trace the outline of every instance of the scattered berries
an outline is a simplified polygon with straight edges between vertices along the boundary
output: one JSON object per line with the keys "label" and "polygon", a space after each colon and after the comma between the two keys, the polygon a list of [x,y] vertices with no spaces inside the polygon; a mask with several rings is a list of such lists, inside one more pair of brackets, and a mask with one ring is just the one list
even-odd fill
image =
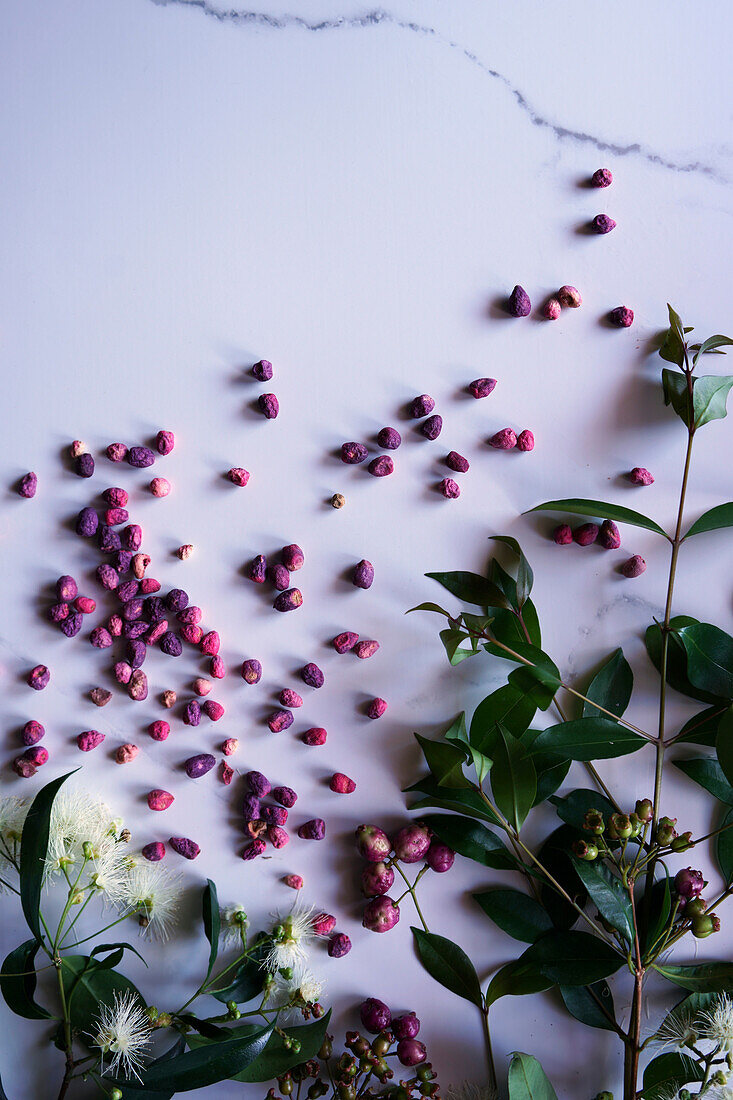
{"label": "scattered berries", "polygon": [[609,322],[616,327],[621,327],[628,328],[633,324],[634,316],[633,310],[625,306],[619,306],[610,311],[608,318]]}
{"label": "scattered berries", "polygon": [[517,443],[516,433],[511,428],[505,428],[494,434],[489,441],[489,445],[495,449],[504,450],[513,449]]}
{"label": "scattered berries", "polygon": [[587,546],[596,542],[599,535],[599,526],[594,523],[587,523],[577,526],[573,531],[573,538],[576,543],[581,546]]}
{"label": "scattered berries", "polygon": [[269,393],[261,395],[258,399],[258,405],[260,410],[267,419],[275,419],[279,413],[279,402],[275,394]]}
{"label": "scattered berries", "polygon": [[654,483],[654,478],[650,471],[644,468],[638,467],[634,467],[628,475],[628,479],[634,486],[648,486]]}
{"label": "scattered berries", "polygon": [[609,216],[606,214],[598,214],[592,220],[591,225],[594,231],[599,234],[606,234],[610,232],[615,228],[617,223]]}
{"label": "scattered berries", "polygon": [[442,495],[448,499],[455,499],[459,497],[461,493],[460,487],[454,479],[450,478],[444,478],[440,483],[439,487]]}
{"label": "scattered berries", "polygon": [[528,429],[524,429],[517,437],[517,449],[522,452],[528,452],[533,450],[535,445],[534,433]]}
{"label": "scattered berries", "polygon": [[368,466],[368,470],[371,475],[379,478],[391,475],[394,470],[394,465],[392,459],[388,456],[382,455],[373,459]]}
{"label": "scattered berries", "polygon": [[531,311],[531,302],[529,297],[525,290],[519,285],[515,285],[508,300],[508,312],[515,317],[524,317],[529,315]]}
{"label": "scattered berries", "polygon": [[337,772],[332,775],[329,783],[329,787],[334,793],[345,794],[353,793],[356,788],[356,783],[343,773]]}
{"label": "scattered berries", "polygon": [[604,188],[610,186],[614,180],[610,170],[606,168],[599,168],[592,174],[591,181],[594,187]]}
{"label": "scattered berries", "polygon": [[646,571],[646,561],[639,555],[632,555],[621,567],[620,572],[627,578],[636,578]]}
{"label": "scattered berries", "polygon": [[469,393],[476,399],[481,399],[490,395],[493,391],[497,383],[496,379],[490,378],[480,378],[471,382],[468,387]]}
{"label": "scattered berries", "polygon": [[552,297],[547,300],[543,307],[542,313],[546,320],[554,320],[559,318],[561,314],[561,303],[556,297]]}

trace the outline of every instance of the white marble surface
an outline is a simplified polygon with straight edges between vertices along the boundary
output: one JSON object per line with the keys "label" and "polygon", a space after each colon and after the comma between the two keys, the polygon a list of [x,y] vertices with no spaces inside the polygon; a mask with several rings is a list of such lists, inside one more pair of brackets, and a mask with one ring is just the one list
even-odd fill
{"label": "white marble surface", "polygon": [[[417,1011],[443,1084],[484,1074],[477,1014],[426,979],[412,953],[408,923],[383,938],[362,931],[351,830],[366,817],[393,825],[403,818],[401,788],[419,768],[411,731],[433,732],[499,681],[487,659],[447,669],[432,622],[403,610],[437,594],[424,570],[481,566],[491,532],[517,534],[534,563],[547,646],[566,673],[581,673],[619,643],[639,670],[635,719],[650,720],[653,703],[639,634],[663,601],[667,553],[650,535],[625,531],[625,547],[649,559],[644,578],[624,583],[601,550],[558,552],[546,539],[547,526],[517,515],[548,495],[610,496],[671,522],[681,468],[683,433],[661,405],[649,340],[664,323],[667,299],[704,334],[730,329],[730,8],[720,1],[698,12],[682,2],[542,5],[400,0],[384,11],[333,0],[248,12],[205,0],[26,0],[3,11],[0,333],[3,379],[3,477],[7,485],[30,467],[40,474],[37,499],[2,498],[3,614],[0,624],[5,758],[13,758],[18,725],[33,715],[48,726],[46,779],[80,762],[72,738],[93,724],[108,734],[104,747],[84,761],[84,781],[104,792],[140,841],[178,831],[197,836],[204,852],[186,872],[192,887],[210,874],[226,901],[242,900],[255,918],[291,900],[278,878],[291,869],[306,874],[308,899],[334,912],[355,946],[347,961],[317,960],[342,1023],[366,993]],[[256,690],[231,674],[216,693],[228,710],[218,727],[180,728],[161,746],[140,733],[157,709],[118,698],[98,712],[83,696],[104,675],[105,655],[55,634],[43,620],[41,592],[61,572],[87,577],[97,559],[65,526],[91,493],[115,482],[133,488],[132,508],[163,584],[184,586],[221,633],[228,665],[257,654],[267,673]],[[240,769],[256,766],[299,789],[298,820],[321,812],[330,826],[326,845],[295,842],[267,862],[239,862],[235,788],[180,779],[180,760],[228,734],[241,737]],[[494,1025],[499,1066],[518,1047],[541,1057],[561,1096],[582,1098],[617,1083],[617,1049],[602,1035],[572,1024],[547,996],[502,1001]],[[427,919],[469,949],[487,975],[517,947],[482,921],[467,895],[497,877],[465,862],[424,889]],[[432,392],[446,423],[438,443],[419,442],[408,424],[394,477],[379,482],[331,457],[341,440],[371,437],[415,392]],[[146,474],[99,463],[92,484],[74,479],[59,456],[71,438],[83,438],[97,455],[110,439],[142,440],[162,426],[176,431],[177,449],[158,468],[175,486],[166,501],[145,497]],[[684,551],[677,608],[731,627],[730,541],[709,535]],[[292,729],[323,723],[331,733],[324,750],[306,750],[289,732],[274,740],[261,721],[272,695],[307,658],[322,661],[328,681]],[[306,551],[303,611],[278,617],[239,572],[247,558],[295,539]],[[3,1004],[0,1070],[11,1099],[50,1096],[43,1029],[10,1016]],[[178,942],[149,950],[151,975],[134,963],[129,971],[152,998],[178,1000],[204,965],[203,941],[185,917]],[[701,434],[692,482],[691,513],[730,497],[730,433],[726,422]],[[517,281],[536,299],[566,281],[582,289],[585,305],[554,324],[504,320],[492,304]],[[262,355],[274,362],[282,416],[266,423],[248,409],[258,390],[242,371]],[[434,492],[441,456],[452,446],[471,457],[460,500],[448,503]],[[329,653],[325,643],[340,628],[380,638],[383,649],[368,665]],[[494,454],[484,440],[505,424],[536,431],[537,449],[527,456]],[[190,682],[196,662],[157,656],[148,663],[153,691]],[[604,768],[630,802],[650,789],[642,760]],[[375,562],[377,579],[370,593],[353,591],[341,573],[363,555]],[[164,823],[151,821],[142,796],[154,784],[178,794]],[[21,673],[41,659],[54,669],[50,689],[31,697]],[[349,800],[331,795],[322,781],[336,767],[353,774],[359,789]],[[613,214],[619,228],[606,239],[582,235],[577,228],[600,210]],[[611,331],[599,319],[622,301],[637,312],[631,331]],[[656,471],[654,488],[634,492],[619,477],[636,463]],[[474,403],[460,391],[483,373],[500,379],[493,397]],[[670,809],[699,823],[689,788],[670,782]],[[7,949],[23,936],[19,915],[6,898],[0,938]],[[387,697],[391,708],[378,724],[363,719],[358,707],[370,693]],[[110,761],[114,746],[130,738],[144,748],[124,773]],[[614,170],[615,186],[600,194],[579,184],[601,164]],[[228,488],[219,475],[234,463],[253,471],[247,490]],[[183,540],[196,544],[196,556],[181,564],[170,553]],[[224,1084],[205,1091],[218,1100],[242,1095],[241,1087]],[[336,490],[349,498],[341,513],[323,503]],[[727,930],[700,954],[730,950]],[[5,770],[6,791],[32,790]],[[676,718],[691,709],[675,697]]]}

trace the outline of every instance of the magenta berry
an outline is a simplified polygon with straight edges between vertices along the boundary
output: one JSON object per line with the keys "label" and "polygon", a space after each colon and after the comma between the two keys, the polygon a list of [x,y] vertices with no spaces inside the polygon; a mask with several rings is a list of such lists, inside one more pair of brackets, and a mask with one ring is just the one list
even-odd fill
{"label": "magenta berry", "polygon": [[105,523],[109,526],[114,526],[127,522],[129,518],[129,514],[126,508],[109,508],[105,514]]}
{"label": "magenta berry", "polygon": [[374,567],[370,561],[363,559],[355,565],[352,577],[352,582],[354,586],[365,590],[370,588],[374,580]]}
{"label": "magenta berry", "polygon": [[516,433],[511,428],[504,428],[493,435],[489,441],[489,445],[494,448],[500,450],[508,450],[516,447],[517,441]]}
{"label": "magenta berry", "polygon": [[27,749],[23,756],[24,759],[28,761],[36,767],[42,766],[49,760],[49,753],[44,747],[37,745]]}
{"label": "magenta berry", "polygon": [[227,474],[228,479],[234,484],[240,487],[245,487],[249,481],[250,475],[246,469],[242,468],[231,468]]}
{"label": "magenta berry", "polygon": [[270,792],[271,786],[268,780],[261,772],[255,771],[251,771],[246,774],[245,778],[251,793],[259,798],[266,797]]}
{"label": "magenta berry", "polygon": [[345,631],[336,636],[333,640],[333,647],[338,653],[342,654],[354,648],[359,639],[359,635],[353,632]]}
{"label": "magenta berry", "polygon": [[376,998],[367,998],[360,1007],[360,1013],[361,1023],[368,1032],[375,1035],[390,1027],[392,1018],[390,1008],[383,1002]]}
{"label": "magenta berry", "polygon": [[215,722],[220,720],[226,711],[222,704],[214,700],[206,699],[201,705],[202,710],[210,720]]}
{"label": "magenta berry", "polygon": [[577,526],[573,531],[573,539],[579,545],[584,547],[592,544],[597,541],[599,533],[599,526],[594,523],[587,523]]}
{"label": "magenta berry", "polygon": [[118,747],[115,753],[115,760],[117,764],[124,764],[132,762],[139,753],[139,747],[131,743],[127,743]]}
{"label": "magenta berry", "polygon": [[426,1045],[416,1039],[403,1039],[398,1043],[396,1052],[399,1060],[402,1065],[408,1067],[413,1067],[425,1062],[427,1055]]}
{"label": "magenta berry", "polygon": [[545,302],[542,310],[543,316],[548,320],[555,320],[559,318],[561,314],[561,303],[556,297],[552,297]]}
{"label": "magenta berry", "polygon": [[399,830],[393,839],[392,846],[398,860],[409,864],[419,862],[424,859],[430,846],[430,834],[426,827],[415,824],[406,826]]}
{"label": "magenta berry", "polygon": [[320,913],[313,918],[312,923],[313,932],[318,936],[329,936],[335,928],[336,924],[336,919],[333,915],[325,913]]}
{"label": "magenta berry", "polygon": [[377,863],[389,857],[392,847],[389,837],[382,829],[373,825],[361,824],[356,831],[357,848],[361,856],[369,862]]}
{"label": "magenta berry", "polygon": [[69,575],[60,576],[56,583],[56,594],[59,601],[70,602],[74,600],[78,594],[78,587],[74,578]]}
{"label": "magenta berry", "polygon": [[598,214],[592,220],[591,225],[594,231],[599,234],[606,234],[610,232],[615,228],[617,223],[608,214]]}
{"label": "magenta berry", "polygon": [[266,844],[261,838],[255,838],[242,853],[242,859],[246,861],[252,860],[263,854],[266,850]]}
{"label": "magenta berry", "polygon": [[446,845],[436,840],[432,840],[426,856],[426,861],[432,870],[438,873],[446,873],[452,866],[455,859],[455,852]]}
{"label": "magenta berry", "polygon": [[267,561],[264,555],[257,555],[251,562],[248,568],[247,575],[254,583],[263,584],[267,575]]}
{"label": "magenta berry", "polygon": [[106,454],[109,460],[116,463],[122,461],[127,457],[128,449],[126,445],[118,442],[110,444],[106,449]]}
{"label": "magenta berry", "polygon": [[147,731],[151,738],[156,741],[163,741],[167,739],[170,733],[170,726],[168,722],[159,718],[148,725]]}
{"label": "magenta berry", "polygon": [[267,828],[267,837],[274,848],[279,849],[283,848],[289,842],[290,838],[286,829],[276,824],[269,824]]}
{"label": "magenta berry", "polygon": [[342,444],[340,453],[341,461],[347,464],[359,464],[365,461],[368,455],[367,447],[364,444],[354,441]]}
{"label": "magenta berry", "polygon": [[395,871],[381,860],[377,862],[368,864],[363,870],[361,876],[361,890],[365,897],[369,898],[383,895],[388,893],[394,883]]}
{"label": "magenta berry", "polygon": [[554,542],[558,545],[567,545],[573,542],[573,535],[571,527],[567,524],[560,524],[554,529],[552,537]]}
{"label": "magenta berry", "polygon": [[200,853],[200,848],[198,844],[189,838],[181,837],[170,837],[169,842],[174,851],[183,857],[189,860],[195,859]]}
{"label": "magenta berry", "polygon": [[619,306],[610,311],[608,318],[609,322],[616,327],[628,328],[633,324],[634,316],[633,310],[625,306]]}
{"label": "magenta berry", "polygon": [[367,708],[367,717],[373,720],[377,720],[386,712],[388,705],[384,699],[377,697],[372,699]]}
{"label": "magenta berry", "polygon": [[254,364],[252,368],[252,376],[259,381],[263,382],[271,380],[273,376],[273,367],[271,362],[266,360],[261,360]]}
{"label": "magenta berry", "polygon": [[423,394],[413,399],[408,408],[409,416],[415,419],[421,418],[430,415],[435,407],[435,401],[429,394]]}
{"label": "magenta berry", "polygon": [[335,793],[344,794],[351,794],[356,788],[356,783],[346,775],[340,772],[336,772],[332,776],[329,782],[330,790]]}
{"label": "magenta berry", "polygon": [[220,637],[217,631],[213,630],[205,634],[200,644],[201,652],[209,657],[218,654],[220,647]]}
{"label": "magenta berry", "polygon": [[211,657],[209,664],[209,669],[210,675],[216,679],[220,679],[224,678],[226,671],[223,659],[219,654]]}
{"label": "magenta berry", "polygon": [[460,487],[454,479],[450,478],[443,478],[439,485],[440,493],[447,499],[455,499],[459,497],[461,493]]}
{"label": "magenta berry", "polygon": [[497,383],[496,379],[490,378],[480,378],[471,382],[468,387],[469,393],[476,399],[481,399],[490,395],[493,391]]}
{"label": "magenta berry", "polygon": [[529,297],[524,288],[517,284],[513,289],[508,300],[508,312],[515,317],[524,317],[529,315],[531,311],[531,302]]}
{"label": "magenta berry", "polygon": [[25,499],[30,499],[35,496],[37,489],[37,477],[36,473],[31,471],[23,476],[20,482],[18,490],[18,494]]}
{"label": "magenta berry", "polygon": [[357,642],[354,647],[354,652],[357,657],[362,660],[367,659],[374,655],[379,650],[380,646],[378,641],[371,639],[364,639]]}
{"label": "magenta berry", "polygon": [[45,735],[45,729],[42,724],[34,720],[29,720],[23,728],[21,736],[22,743],[26,746],[32,746],[38,743]]}
{"label": "magenta berry", "polygon": [[241,675],[245,682],[251,685],[259,683],[262,676],[262,665],[257,659],[247,659],[242,663]]}
{"label": "magenta berry", "polygon": [[631,579],[639,576],[646,571],[646,561],[639,555],[632,555],[621,567],[621,573],[627,578]]}
{"label": "magenta berry", "polygon": [[420,426],[420,431],[428,440],[435,440],[441,433],[443,425],[443,421],[441,416],[437,414],[433,414],[426,419]]}
{"label": "magenta berry", "polygon": [[322,687],[324,683],[324,675],[320,668],[315,663],[309,662],[301,670],[301,677],[306,685],[318,689]]}
{"label": "magenta berry", "polygon": [[312,840],[321,840],[325,838],[326,832],[326,825],[324,820],[319,818],[314,818],[300,826],[298,830],[298,835],[301,839]]}
{"label": "magenta berry", "polygon": [[91,751],[99,746],[105,739],[105,735],[99,731],[93,730],[89,730],[79,734],[76,739],[78,748],[82,751],[86,752]]}
{"label": "magenta berry", "polygon": [[272,789],[272,798],[282,806],[288,808],[292,808],[295,804],[298,797],[296,792],[291,788],[284,786],[279,786]]}
{"label": "magenta berry", "polygon": [[674,882],[675,888],[678,894],[682,897],[688,899],[699,896],[704,888],[706,883],[701,872],[692,868],[688,867],[677,872]]}
{"label": "magenta berry", "polygon": [[389,931],[399,922],[400,916],[399,906],[390,898],[385,895],[371,899],[366,905],[363,913],[362,924],[365,929],[375,932],[380,933]]}
{"label": "magenta berry", "polygon": [[296,890],[301,890],[304,885],[304,881],[303,877],[297,874],[292,873],[284,876],[283,883],[290,888]]}
{"label": "magenta berry", "polygon": [[143,856],[147,861],[156,862],[162,860],[166,853],[165,843],[158,841],[146,844],[141,850]]}
{"label": "magenta berry", "polygon": [[420,1027],[420,1020],[413,1011],[392,1019],[391,1029],[396,1039],[399,1041],[407,1039],[415,1039],[419,1033]]}
{"label": "magenta berry", "polygon": [[216,763],[215,757],[211,754],[203,753],[188,758],[185,763],[185,770],[188,777],[192,779],[198,779],[212,770]]}
{"label": "magenta berry", "polygon": [[534,450],[535,442],[534,434],[528,429],[524,429],[517,437],[517,449],[522,452],[528,452]]}
{"label": "magenta berry", "polygon": [[377,436],[377,441],[380,448],[387,450],[396,450],[401,444],[401,436],[398,430],[392,427],[384,427],[379,432]]}
{"label": "magenta berry", "polygon": [[603,188],[610,186],[614,180],[611,171],[606,168],[598,168],[593,174],[591,178],[592,185],[596,187]]}
{"label": "magenta berry", "polygon": [[605,520],[602,524],[599,532],[598,541],[604,549],[616,549],[620,547],[621,543],[621,538],[619,530],[617,526],[613,521]]}
{"label": "magenta berry", "polygon": [[138,468],[146,468],[154,464],[155,458],[153,451],[149,448],[144,446],[133,446],[127,451],[126,456],[128,463],[132,466]]}
{"label": "magenta berry", "polygon": [[349,936],[344,933],[336,933],[330,938],[327,949],[329,957],[334,958],[341,958],[348,954],[351,950],[352,944]]}
{"label": "magenta berry", "polygon": [[171,806],[174,800],[174,796],[169,792],[162,789],[152,789],[147,796],[147,802],[148,806],[152,811],[163,812]]}
{"label": "magenta berry", "polygon": [[394,470],[394,465],[392,459],[386,455],[380,455],[372,460],[368,466],[368,472],[373,476],[379,478],[391,475]]}
{"label": "magenta berry", "polygon": [[303,598],[301,591],[295,587],[279,594],[273,602],[273,608],[279,612],[287,612],[297,609],[302,606]]}
{"label": "magenta berry", "polygon": [[296,544],[290,544],[282,548],[281,552],[282,562],[290,573],[298,570],[304,565],[304,554],[301,548]]}
{"label": "magenta berry", "polygon": [[167,455],[173,450],[175,443],[175,438],[173,432],[166,430],[161,430],[157,432],[156,441],[156,448],[159,454],[163,456]]}
{"label": "magenta berry", "polygon": [[270,731],[274,733],[279,733],[289,728],[293,723],[294,717],[291,711],[283,709],[278,709],[271,714],[267,721]]}
{"label": "magenta berry", "polygon": [[654,483],[654,477],[647,468],[634,467],[628,475],[628,479],[634,486],[648,486]]}
{"label": "magenta berry", "polygon": [[258,407],[266,419],[275,419],[279,413],[279,401],[275,394],[271,393],[261,395],[258,399]]}
{"label": "magenta berry", "polygon": [[29,673],[27,677],[27,682],[30,687],[37,691],[44,690],[50,681],[50,671],[46,665],[36,665]]}
{"label": "magenta berry", "polygon": [[445,460],[447,466],[453,471],[462,473],[468,471],[470,467],[469,460],[454,450],[451,450],[448,454]]}
{"label": "magenta berry", "polygon": [[325,744],[327,737],[327,732],[325,728],[319,727],[314,727],[305,731],[302,736],[303,743],[311,747],[316,747]]}
{"label": "magenta berry", "polygon": [[288,817],[288,810],[282,806],[265,805],[261,807],[260,818],[270,825],[283,826],[287,823]]}

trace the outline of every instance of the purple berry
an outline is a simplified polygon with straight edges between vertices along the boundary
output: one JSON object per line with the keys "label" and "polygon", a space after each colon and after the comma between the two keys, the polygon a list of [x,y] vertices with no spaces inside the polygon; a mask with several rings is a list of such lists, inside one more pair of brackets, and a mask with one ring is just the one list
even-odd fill
{"label": "purple berry", "polygon": [[241,673],[242,677],[247,684],[253,685],[260,682],[262,675],[262,665],[257,659],[246,659],[242,665]]}
{"label": "purple berry", "polygon": [[268,780],[263,773],[256,771],[251,771],[246,774],[245,778],[251,793],[259,798],[266,797],[270,792],[271,786]]}
{"label": "purple berry", "polygon": [[441,433],[443,425],[442,416],[435,414],[428,417],[420,426],[421,433],[429,440],[435,440]]}
{"label": "purple berry", "polygon": [[552,537],[554,542],[558,545],[568,545],[572,543],[573,539],[573,535],[571,527],[567,524],[560,524],[554,529]]}
{"label": "purple berry", "polygon": [[508,312],[515,317],[524,317],[529,315],[531,311],[531,302],[529,297],[524,288],[519,285],[515,285],[508,301]]}
{"label": "purple berry", "polygon": [[298,830],[298,835],[301,839],[314,840],[321,840],[325,838],[326,832],[325,820],[318,818],[314,818],[300,826]]}
{"label": "purple berry", "polygon": [[391,1029],[395,1037],[398,1041],[408,1039],[413,1039],[417,1037],[420,1029],[420,1021],[413,1011],[392,1019]]}
{"label": "purple berry", "polygon": [[423,394],[413,399],[408,408],[409,416],[415,419],[427,416],[432,412],[435,406],[435,401],[429,394]]}
{"label": "purple berry", "polygon": [[365,461],[368,455],[367,447],[364,444],[354,441],[343,443],[341,449],[341,461],[347,464],[359,464]]}
{"label": "purple berry", "polygon": [[317,689],[323,686],[324,682],[324,675],[320,668],[315,663],[309,662],[301,669],[301,676],[303,680],[307,685]]}
{"label": "purple berry", "polygon": [[259,381],[263,382],[271,380],[273,376],[273,371],[272,362],[265,360],[261,360],[253,365],[252,370],[252,375]]}
{"label": "purple berry", "polygon": [[185,764],[185,770],[188,777],[192,779],[197,779],[208,773],[215,765],[216,761],[214,755],[203,753],[189,758]]}
{"label": "purple berry", "polygon": [[330,938],[327,949],[329,957],[334,958],[341,958],[348,954],[351,950],[352,944],[350,938],[344,933],[336,933]]}
{"label": "purple berry", "polygon": [[390,1026],[392,1018],[390,1008],[383,1002],[376,998],[367,998],[360,1007],[360,1016],[362,1024],[368,1032],[375,1035]]}
{"label": "purple berry", "polygon": [[412,1067],[419,1065],[426,1060],[427,1052],[425,1044],[415,1039],[404,1039],[398,1043],[396,1052],[399,1060],[403,1066]]}
{"label": "purple berry", "polygon": [[373,825],[361,824],[356,831],[357,848],[361,856],[369,862],[380,862],[389,856],[392,849],[390,839],[382,829]]}
{"label": "purple berry", "polygon": [[585,523],[575,528],[573,532],[573,539],[579,545],[584,547],[592,544],[596,542],[599,534],[599,525],[592,523]]}
{"label": "purple berry", "polygon": [[386,455],[380,455],[372,460],[368,466],[368,471],[372,476],[380,478],[391,475],[394,470],[394,465],[392,459]]}
{"label": "purple berry", "polygon": [[610,170],[606,168],[599,168],[592,174],[591,181],[594,187],[604,188],[610,186],[614,180]]}
{"label": "purple berry", "polygon": [[134,446],[129,449],[126,456],[128,463],[132,466],[138,468],[146,468],[154,464],[155,458],[153,451],[149,448],[144,446]]}
{"label": "purple berry", "polygon": [[617,223],[607,214],[598,214],[592,220],[591,225],[594,231],[599,234],[606,234],[610,232],[615,228]]}
{"label": "purple berry", "polygon": [[454,450],[450,451],[445,460],[447,466],[453,471],[463,473],[468,471],[470,467],[469,461],[463,456]]}
{"label": "purple berry", "polygon": [[377,933],[384,933],[396,926],[400,918],[400,911],[398,906],[389,896],[380,896],[369,901],[365,907],[362,922],[363,927]]}
{"label": "purple berry", "polygon": [[397,449],[401,444],[401,436],[397,429],[390,427],[383,427],[377,435],[377,442],[382,449],[389,450]]}
{"label": "purple berry", "polygon": [[674,882],[677,893],[682,897],[689,899],[700,895],[706,884],[701,871],[688,867],[677,872]]}
{"label": "purple berry", "polygon": [[453,864],[455,859],[455,852],[446,845],[434,839],[431,843],[426,856],[426,862],[432,870],[438,873],[443,873],[449,871]]}
{"label": "purple berry", "polygon": [[361,890],[365,897],[369,898],[386,894],[392,887],[395,877],[393,869],[387,866],[383,861],[368,864],[363,870],[361,877]]}
{"label": "purple berry", "polygon": [[473,381],[469,384],[468,389],[472,396],[476,399],[481,399],[490,395],[494,389],[497,383],[496,379],[490,378],[480,378]]}
{"label": "purple berry", "polygon": [[430,846],[430,834],[426,827],[415,824],[403,827],[393,838],[392,847],[398,860],[409,864],[422,861],[425,857]]}
{"label": "purple berry", "polygon": [[374,568],[371,562],[365,559],[361,559],[354,568],[352,580],[354,586],[365,590],[370,588],[374,579]]}

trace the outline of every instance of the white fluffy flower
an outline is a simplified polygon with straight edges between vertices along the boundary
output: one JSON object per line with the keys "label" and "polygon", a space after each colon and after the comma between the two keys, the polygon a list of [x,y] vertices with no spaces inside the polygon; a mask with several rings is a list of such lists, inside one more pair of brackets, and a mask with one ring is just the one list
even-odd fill
{"label": "white fluffy flower", "polygon": [[46,865],[46,874],[51,875],[83,858],[83,845],[88,844],[93,848],[98,848],[107,837],[115,835],[111,812],[103,802],[78,789],[64,787],[57,793],[52,809]]}
{"label": "white fluffy flower", "polygon": [[323,983],[308,969],[302,966],[297,966],[290,977],[286,977],[278,971],[272,974],[269,979],[267,998],[268,1007],[280,1009],[282,1020],[287,1020],[292,1016],[300,1015],[300,1008],[305,1004],[311,1004],[317,1002],[323,990]]}
{"label": "white fluffy flower", "polygon": [[18,859],[21,834],[28,808],[26,800],[14,797],[8,797],[0,800],[0,866],[10,862],[9,856]]}
{"label": "white fluffy flower", "polygon": [[240,903],[226,908],[220,912],[220,933],[226,944],[242,945],[248,922],[246,911]]}
{"label": "white fluffy flower", "polygon": [[286,917],[279,918],[273,929],[275,939],[268,952],[265,962],[266,968],[273,972],[283,968],[303,966],[307,959],[308,950],[315,937],[312,924],[314,908],[296,905]]}
{"label": "white fluffy flower", "polygon": [[134,1077],[140,1080],[139,1069],[143,1063],[142,1055],[149,1046],[152,1029],[150,1022],[140,1003],[136,994],[129,990],[121,994],[115,991],[112,1005],[103,1005],[97,1022],[96,1030],[92,1037],[92,1043],[100,1048],[104,1054],[112,1054],[109,1069],[116,1075],[121,1070],[125,1077]]}
{"label": "white fluffy flower", "polygon": [[701,1037],[715,1044],[725,1055],[733,1054],[733,1000],[727,995],[723,993],[717,1000],[711,1009],[702,1011],[699,1016],[698,1025]]}
{"label": "white fluffy flower", "polygon": [[145,861],[134,865],[128,876],[122,904],[129,912],[138,914],[141,926],[157,938],[163,940],[167,939],[175,921],[181,895],[181,876],[167,871],[155,864]]}
{"label": "white fluffy flower", "polygon": [[313,1004],[318,1001],[323,989],[323,982],[319,979],[310,971],[306,969],[297,976],[297,990],[304,1003],[309,1004]]}
{"label": "white fluffy flower", "polygon": [[697,1016],[687,1005],[672,1010],[665,1019],[654,1036],[655,1041],[662,1043],[664,1047],[680,1050],[687,1048],[696,1042],[700,1034]]}
{"label": "white fluffy flower", "polygon": [[89,881],[100,893],[107,903],[113,905],[125,904],[129,891],[129,880],[134,864],[130,857],[126,844],[116,840],[110,836],[93,848]]}

